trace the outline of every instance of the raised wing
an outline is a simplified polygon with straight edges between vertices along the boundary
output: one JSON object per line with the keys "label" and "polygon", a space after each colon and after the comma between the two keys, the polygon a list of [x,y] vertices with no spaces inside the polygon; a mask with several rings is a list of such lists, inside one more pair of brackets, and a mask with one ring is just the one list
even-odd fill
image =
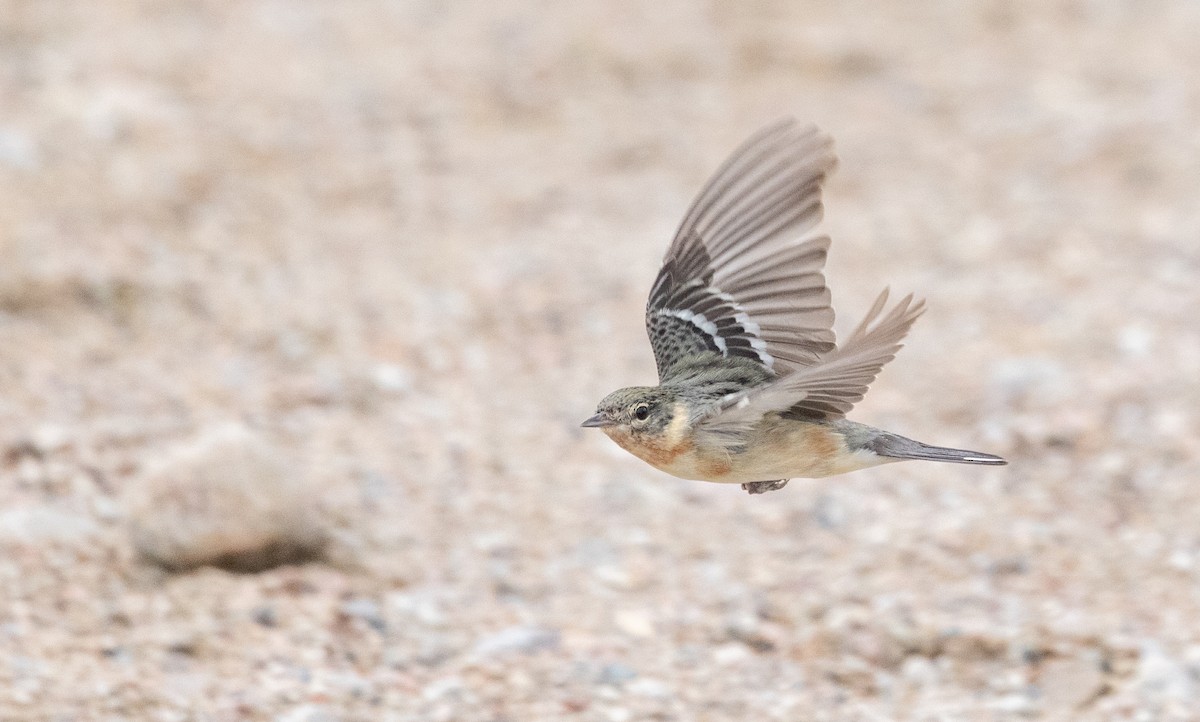
{"label": "raised wing", "polygon": [[745,435],[767,413],[778,413],[791,418],[826,419],[843,417],[860,400],[885,364],[893,359],[909,329],[924,310],[924,303],[907,296],[881,317],[889,296],[886,289],[843,346],[825,356],[815,365],[807,367],[767,384],[728,398],[705,418],[696,421],[696,433],[705,435],[708,442],[732,449],[740,444]]}
{"label": "raised wing", "polygon": [[694,202],[676,234],[650,295],[647,310],[647,326],[661,381],[669,379],[672,367],[687,355],[705,351],[753,359],[782,376],[811,365],[834,348],[833,311],[822,271],[830,241],[827,236],[806,237],[822,217],[821,185],[836,162],[830,139],[813,127],[802,127],[789,118],[761,131],[737,149],[709,181]]}

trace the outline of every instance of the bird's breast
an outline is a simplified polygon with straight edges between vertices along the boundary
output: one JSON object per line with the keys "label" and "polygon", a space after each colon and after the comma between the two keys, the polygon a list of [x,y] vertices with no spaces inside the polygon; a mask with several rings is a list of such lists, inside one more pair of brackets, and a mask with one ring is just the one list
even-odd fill
{"label": "bird's breast", "polygon": [[614,440],[635,455],[664,472],[683,478],[723,483],[741,483],[793,478],[817,478],[840,474],[876,465],[886,460],[870,452],[849,449],[842,434],[825,424],[783,419],[775,415],[766,418],[748,434],[746,441],[736,452],[720,447],[704,448],[696,443],[691,429],[682,427],[663,435],[656,444],[626,439],[628,445],[614,435]]}

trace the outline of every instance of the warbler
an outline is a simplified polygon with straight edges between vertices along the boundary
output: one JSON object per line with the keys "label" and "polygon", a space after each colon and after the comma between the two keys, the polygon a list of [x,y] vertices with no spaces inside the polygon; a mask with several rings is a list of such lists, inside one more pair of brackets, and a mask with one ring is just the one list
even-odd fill
{"label": "warbler", "polygon": [[1006,465],[1005,459],[989,454],[929,445],[844,418],[896,351],[925,306],[910,294],[887,310],[888,290],[881,293],[861,323],[839,347],[835,342],[831,296],[822,273],[831,239],[813,232],[823,215],[822,184],[837,163],[831,139],[816,128],[786,118],[754,134],[725,161],[694,200],[671,243],[650,294],[645,319],[659,377],[658,386],[623,388],[606,396],[582,426],[600,428],[619,445],[660,470],[681,478],[739,484],[752,495],[782,488],[791,477],[818,478],[908,459],[988,465]]}

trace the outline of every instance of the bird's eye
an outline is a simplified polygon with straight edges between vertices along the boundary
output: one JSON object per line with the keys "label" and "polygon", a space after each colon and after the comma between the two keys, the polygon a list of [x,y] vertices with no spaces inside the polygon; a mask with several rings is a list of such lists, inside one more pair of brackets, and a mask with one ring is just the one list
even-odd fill
{"label": "bird's eye", "polygon": [[650,416],[650,408],[645,402],[634,407],[633,414],[636,419],[640,421],[644,421]]}

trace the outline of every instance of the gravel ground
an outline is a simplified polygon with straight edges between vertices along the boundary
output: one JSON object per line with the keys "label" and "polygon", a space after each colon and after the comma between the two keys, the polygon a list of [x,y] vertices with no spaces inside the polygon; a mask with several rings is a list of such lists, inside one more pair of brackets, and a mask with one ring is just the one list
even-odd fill
{"label": "gravel ground", "polygon": [[[1190,2],[965,2],[531,3],[0,0],[0,720],[458,721],[1200,719],[1200,386],[1200,124],[1200,5]],[[909,463],[790,486],[765,496],[663,476],[578,424],[608,390],[654,379],[640,311],[670,233],[707,174],[748,133],[785,113],[816,122],[836,137],[842,165],[828,187],[826,227],[835,240],[828,274],[844,331],[884,286],[925,295],[930,308],[854,418],[926,441],[1002,453],[1012,465],[991,469]]]}

